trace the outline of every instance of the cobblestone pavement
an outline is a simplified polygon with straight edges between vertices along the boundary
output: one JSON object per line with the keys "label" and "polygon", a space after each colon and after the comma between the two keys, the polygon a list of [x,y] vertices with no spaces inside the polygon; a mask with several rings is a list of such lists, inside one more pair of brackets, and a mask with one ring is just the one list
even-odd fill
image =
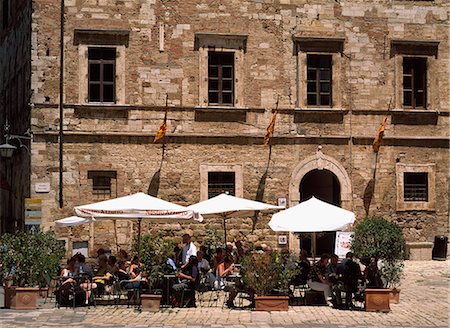
{"label": "cobblestone pavement", "polygon": [[325,306],[300,306],[290,307],[289,312],[258,312],[246,310],[231,310],[220,307],[200,307],[193,309],[164,309],[157,313],[139,312],[125,307],[99,306],[95,308],[60,309],[54,308],[48,308],[31,311],[0,310],[0,327],[4,328],[15,327],[95,327],[153,327],[176,328],[217,328],[221,327],[242,328],[309,327],[315,328],[324,327],[342,328],[377,327],[449,327],[449,310],[450,297],[449,292],[450,274],[448,261],[411,262],[407,261],[405,267],[405,273],[401,288],[401,300],[399,304],[391,304],[391,313],[371,313],[359,311],[345,311],[333,309]]}

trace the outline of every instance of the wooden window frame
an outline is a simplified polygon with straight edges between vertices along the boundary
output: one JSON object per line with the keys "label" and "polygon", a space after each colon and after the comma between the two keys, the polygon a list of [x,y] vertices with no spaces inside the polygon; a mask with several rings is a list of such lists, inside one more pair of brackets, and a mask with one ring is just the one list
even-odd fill
{"label": "wooden window frame", "polygon": [[[403,57],[403,107],[416,109],[417,108],[422,109],[426,109],[427,101],[427,58],[421,57]],[[417,106],[418,95],[420,91],[416,84],[418,79],[422,80],[423,91],[422,89],[421,91],[423,94],[422,104]],[[411,88],[406,89],[405,84],[405,79],[409,77],[411,80]],[[411,103],[407,105],[405,94],[410,92],[411,98]],[[405,73],[405,67],[407,64],[408,61],[411,66],[411,73]]]}
{"label": "wooden window frame", "polygon": [[[235,67],[234,52],[224,52],[208,51],[208,105],[219,106],[234,106],[235,94],[235,85],[234,81],[235,77]],[[223,78],[223,69],[227,67],[231,69],[231,77]],[[231,81],[231,91],[224,91],[223,87],[224,81]],[[223,93],[231,93],[231,102],[223,102]],[[212,90],[209,83],[212,79],[217,81],[218,89],[216,90]],[[212,92],[217,93],[217,102],[211,102],[211,98],[210,95]],[[217,77],[211,77],[211,68],[217,68],[218,73]],[[225,56],[231,57],[232,60],[232,64],[224,64],[225,60]],[[211,64],[212,56],[217,56],[218,60],[218,64]]]}
{"label": "wooden window frame", "polygon": [[[332,96],[333,95],[332,90],[333,77],[332,70],[332,63],[333,59],[331,54],[307,54],[307,75],[306,79],[307,87],[307,97],[306,102],[307,106],[332,107],[333,103]],[[324,70],[329,70],[329,80],[321,80],[320,73]],[[326,81],[329,85],[329,92],[321,92],[321,83]],[[320,65],[321,59],[320,57],[327,58],[328,67],[323,67]],[[308,91],[308,87],[310,83],[315,83],[316,92],[312,92]],[[315,72],[315,79],[313,80],[308,79],[308,74],[311,70]],[[322,96],[328,96],[329,98],[328,104],[322,104],[321,100]],[[316,99],[315,103],[309,103],[309,95],[315,95]],[[316,67],[312,67],[312,65],[308,62],[313,61],[314,58],[317,62]]]}
{"label": "wooden window frame", "polygon": [[[116,59],[117,53],[116,48],[105,48],[89,47],[88,50],[88,102],[93,103],[116,103]],[[106,50],[113,50],[115,54],[114,59],[91,59],[90,51],[104,51]],[[92,81],[91,76],[91,64],[96,64],[100,65],[99,81]],[[104,69],[105,65],[112,65],[112,70],[113,81],[104,81]],[[112,97],[112,101],[105,101],[104,90],[104,86],[112,84],[113,93]],[[91,89],[91,85],[99,85],[100,92],[99,96],[99,100],[92,100]]]}

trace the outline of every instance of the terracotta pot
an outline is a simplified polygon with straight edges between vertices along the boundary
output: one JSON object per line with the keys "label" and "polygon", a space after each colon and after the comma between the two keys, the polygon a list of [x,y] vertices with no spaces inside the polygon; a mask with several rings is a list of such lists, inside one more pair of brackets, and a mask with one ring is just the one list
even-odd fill
{"label": "terracotta pot", "polygon": [[157,312],[160,310],[160,306],[162,295],[142,294],[141,297],[141,305],[142,311]]}
{"label": "terracotta pot", "polygon": [[289,296],[255,296],[255,299],[256,311],[288,311],[289,300]]}
{"label": "terracotta pot", "polygon": [[366,311],[370,312],[377,311],[385,312],[389,312],[390,310],[389,296],[391,289],[365,289],[365,301]]}
{"label": "terracotta pot", "polygon": [[8,308],[20,310],[37,309],[37,299],[39,296],[39,288],[33,288],[11,287],[12,288],[5,287],[5,307]]}
{"label": "terracotta pot", "polygon": [[400,293],[401,289],[396,288],[392,288],[389,295],[390,299],[390,303],[394,304],[398,304],[399,302]]}

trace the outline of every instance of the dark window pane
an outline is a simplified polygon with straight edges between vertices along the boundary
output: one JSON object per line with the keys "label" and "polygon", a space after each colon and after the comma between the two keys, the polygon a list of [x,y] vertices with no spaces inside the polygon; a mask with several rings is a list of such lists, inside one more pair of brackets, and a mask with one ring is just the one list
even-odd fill
{"label": "dark window pane", "polygon": [[106,102],[113,102],[115,101],[114,96],[114,89],[113,85],[103,85],[103,101]]}
{"label": "dark window pane", "polygon": [[232,53],[223,53],[222,56],[222,64],[225,65],[234,65],[234,54]]}
{"label": "dark window pane", "polygon": [[404,201],[428,201],[428,173],[404,173]]}
{"label": "dark window pane", "polygon": [[416,107],[424,107],[424,97],[423,93],[418,93],[417,92],[415,101],[416,103]]}
{"label": "dark window pane", "polygon": [[307,101],[308,105],[317,105],[317,99],[316,94],[308,94],[307,97]]}
{"label": "dark window pane", "polygon": [[312,69],[308,68],[307,75],[307,79],[310,80],[316,80],[316,69]]}
{"label": "dark window pane", "polygon": [[320,98],[320,105],[330,105],[330,97],[327,95],[321,95]]}
{"label": "dark window pane", "polygon": [[235,195],[235,172],[208,172],[208,198],[216,196],[222,193],[226,193],[230,195]]}
{"label": "dark window pane", "polygon": [[115,77],[114,76],[114,65],[112,64],[104,64],[103,69],[103,81],[110,81],[110,82],[114,81]]}
{"label": "dark window pane", "polygon": [[330,79],[330,70],[326,69],[328,70],[320,70],[320,80],[323,81],[329,81]]}
{"label": "dark window pane", "polygon": [[403,102],[404,106],[412,106],[412,92],[408,91],[404,91],[403,94],[404,101]]}
{"label": "dark window pane", "polygon": [[323,93],[329,93],[330,89],[330,84],[327,82],[321,82],[320,85],[320,92]]}
{"label": "dark window pane", "polygon": [[218,99],[218,92],[209,92],[209,103],[217,104],[219,102]]}
{"label": "dark window pane", "polygon": [[233,76],[233,67],[224,66],[222,69],[222,77],[225,78],[232,78]]}
{"label": "dark window pane", "polygon": [[208,76],[211,77],[216,77],[217,79],[218,75],[218,67],[216,66],[210,66],[209,69]]}
{"label": "dark window pane", "polygon": [[411,76],[404,76],[403,83],[403,87],[406,89],[411,89],[412,87],[412,81]]}
{"label": "dark window pane", "polygon": [[94,63],[89,65],[89,75],[90,81],[100,81],[100,64],[99,64]]}
{"label": "dark window pane", "polygon": [[233,81],[231,80],[223,80],[222,87],[224,91],[227,90],[231,91],[233,88]]}
{"label": "dark window pane", "polygon": [[213,79],[209,79],[208,83],[208,87],[210,91],[217,91],[219,87],[218,86],[218,80]]}
{"label": "dark window pane", "polygon": [[210,65],[218,65],[220,62],[220,56],[215,52],[209,52],[208,55],[208,61]]}
{"label": "dark window pane", "polygon": [[89,87],[89,101],[94,102],[100,102],[100,85],[98,84],[90,84]]}
{"label": "dark window pane", "polygon": [[317,83],[315,82],[308,82],[307,85],[307,92],[314,92],[318,91],[316,89]]}
{"label": "dark window pane", "polygon": [[222,103],[227,104],[233,104],[233,99],[232,94],[224,93],[222,95]]}

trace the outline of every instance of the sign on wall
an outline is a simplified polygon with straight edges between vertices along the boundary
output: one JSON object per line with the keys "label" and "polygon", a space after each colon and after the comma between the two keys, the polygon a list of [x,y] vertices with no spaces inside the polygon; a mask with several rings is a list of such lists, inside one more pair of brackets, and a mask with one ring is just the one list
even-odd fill
{"label": "sign on wall", "polygon": [[29,226],[30,225],[39,225],[41,224],[42,212],[42,199],[38,198],[25,198],[25,225]]}
{"label": "sign on wall", "polygon": [[353,232],[342,232],[338,231],[336,233],[335,250],[335,254],[342,258],[345,257],[346,253],[350,251],[350,246],[352,239],[351,234],[352,236]]}

